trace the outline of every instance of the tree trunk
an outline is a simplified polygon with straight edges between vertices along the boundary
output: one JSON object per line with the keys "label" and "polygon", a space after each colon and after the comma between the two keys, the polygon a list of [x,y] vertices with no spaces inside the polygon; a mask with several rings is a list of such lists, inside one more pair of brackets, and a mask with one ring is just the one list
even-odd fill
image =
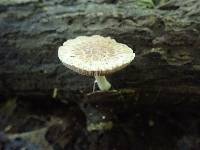
{"label": "tree trunk", "polygon": [[169,96],[180,97],[187,97],[189,101],[194,101],[200,99],[200,82],[199,78],[200,74],[200,6],[199,0],[176,0],[148,5],[137,0],[117,0],[113,1],[107,0],[95,1],[83,0],[58,0],[45,1],[35,0],[22,0],[18,1],[13,0],[9,1],[0,1],[0,54],[1,58],[0,63],[0,94],[4,96],[12,94],[12,95],[29,97],[30,96],[54,96],[55,97],[69,99],[78,93],[92,92],[93,78],[79,75],[68,69],[63,66],[58,59],[57,54],[57,49],[65,40],[81,35],[88,35],[99,34],[105,36],[110,36],[118,41],[126,44],[132,48],[137,56],[130,66],[121,71],[109,76],[108,78],[115,89],[135,89],[137,93],[144,90],[147,96],[150,93],[157,93],[152,97],[150,96],[145,99],[154,100],[161,96],[168,97],[170,93],[174,93]]}

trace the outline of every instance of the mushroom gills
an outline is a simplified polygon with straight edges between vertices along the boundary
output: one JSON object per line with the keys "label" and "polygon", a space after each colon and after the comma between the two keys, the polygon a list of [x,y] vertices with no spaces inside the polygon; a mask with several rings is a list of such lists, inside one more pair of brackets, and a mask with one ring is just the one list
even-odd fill
{"label": "mushroom gills", "polygon": [[103,91],[108,91],[111,87],[111,85],[107,80],[105,76],[95,76],[95,79],[97,83],[100,90]]}

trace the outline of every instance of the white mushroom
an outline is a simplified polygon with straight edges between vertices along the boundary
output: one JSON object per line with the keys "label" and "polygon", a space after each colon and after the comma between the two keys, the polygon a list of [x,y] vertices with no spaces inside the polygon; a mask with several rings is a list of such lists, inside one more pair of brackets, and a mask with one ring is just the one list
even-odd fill
{"label": "white mushroom", "polygon": [[64,42],[63,46],[60,46],[58,52],[58,56],[61,61],[65,66],[74,71],[81,74],[90,76],[94,76],[100,89],[100,90],[105,91],[110,89],[111,88],[111,84],[109,83],[105,77],[105,75],[107,75],[117,71],[120,70],[128,65],[134,59],[135,55],[135,54],[132,49],[127,46],[127,45],[119,43],[109,37],[103,37],[99,35],[94,35],[92,36],[80,36],[74,39],[69,40],[65,42]]}

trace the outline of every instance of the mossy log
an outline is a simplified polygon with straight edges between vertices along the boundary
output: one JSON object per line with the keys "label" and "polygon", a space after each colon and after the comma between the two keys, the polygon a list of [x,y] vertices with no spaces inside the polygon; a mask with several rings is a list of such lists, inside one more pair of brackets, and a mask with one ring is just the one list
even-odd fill
{"label": "mossy log", "polygon": [[[93,82],[94,78],[79,75],[65,68],[59,61],[57,57],[57,48],[66,40],[81,35],[88,35],[99,34],[105,36],[110,36],[114,38],[119,42],[125,43],[132,48],[136,54],[135,60],[127,68],[108,77],[115,89],[137,89],[145,92],[149,104],[162,96],[166,99],[165,103],[172,102],[165,97],[174,96],[175,101],[179,102],[182,98],[188,101],[196,101],[200,98],[199,94],[200,88],[200,19],[200,5],[199,0],[174,0],[157,2],[150,6],[142,3],[138,0],[102,0],[98,1],[92,0],[53,0],[49,1],[33,0],[11,0],[0,2],[0,57],[0,95],[5,96],[11,95],[18,96],[43,96],[68,99],[72,99],[75,95],[92,91]],[[168,94],[170,90],[173,94]]]}

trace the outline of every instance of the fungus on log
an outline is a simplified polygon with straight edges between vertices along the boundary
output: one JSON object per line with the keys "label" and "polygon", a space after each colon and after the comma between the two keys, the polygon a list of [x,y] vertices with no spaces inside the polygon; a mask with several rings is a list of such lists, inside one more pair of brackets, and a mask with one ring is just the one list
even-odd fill
{"label": "fungus on log", "polygon": [[[54,89],[57,89],[57,97],[60,98],[70,99],[82,91],[87,92],[92,90],[92,78],[77,75],[73,72],[64,68],[60,63],[57,57],[57,49],[66,39],[70,39],[82,35],[93,35],[97,34],[114,38],[117,42],[124,43],[135,50],[136,57],[133,64],[129,65],[126,69],[111,75],[110,82],[115,89],[126,88],[148,89],[160,95],[165,95],[164,89],[175,89],[176,86],[185,88],[183,95],[188,96],[191,89],[199,89],[200,61],[200,43],[200,38],[199,34],[200,30],[199,0],[171,0],[161,5],[150,7],[143,7],[134,0],[126,1],[115,1],[115,3],[109,3],[105,0],[101,2],[75,0],[77,1],[59,1],[53,0],[49,1],[29,0],[25,0],[17,1],[13,0],[0,2],[0,54],[1,58],[0,63],[0,87],[1,95],[13,95],[30,97],[31,96],[52,96]],[[195,95],[198,95],[199,90],[195,90]],[[148,100],[154,99],[149,96]],[[175,98],[179,95],[174,94]],[[200,99],[196,96],[195,99]]]}

